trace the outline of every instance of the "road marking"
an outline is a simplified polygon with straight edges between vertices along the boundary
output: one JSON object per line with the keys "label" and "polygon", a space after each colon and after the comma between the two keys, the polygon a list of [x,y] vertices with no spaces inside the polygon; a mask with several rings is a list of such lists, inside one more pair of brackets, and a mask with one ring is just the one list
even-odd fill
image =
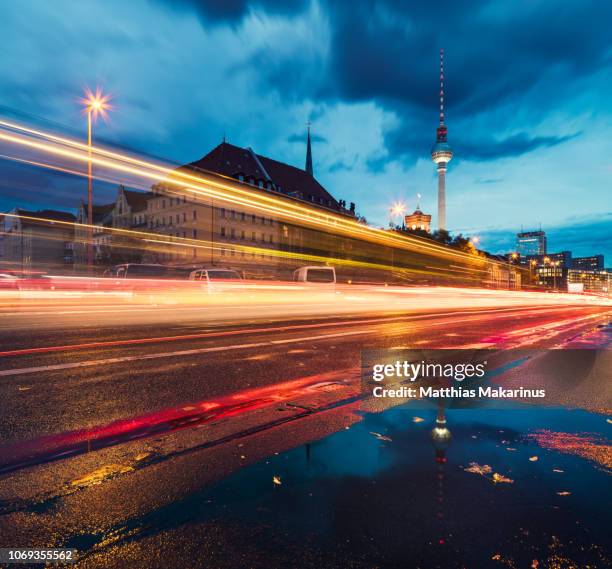
{"label": "road marking", "polygon": [[22,375],[41,372],[62,370],[111,364],[135,361],[159,359],[170,357],[187,356],[215,352],[246,349],[296,343],[306,341],[313,341],[332,338],[372,333],[372,329],[366,329],[367,330],[354,331],[320,335],[290,339],[268,341],[245,344],[194,349],[133,356],[127,356],[61,364],[4,370],[0,370],[0,377]]}

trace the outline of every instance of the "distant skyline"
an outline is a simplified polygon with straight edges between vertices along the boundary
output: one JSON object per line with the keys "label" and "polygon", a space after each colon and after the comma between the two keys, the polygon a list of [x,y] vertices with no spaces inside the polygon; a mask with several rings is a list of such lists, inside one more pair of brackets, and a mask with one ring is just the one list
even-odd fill
{"label": "distant skyline", "polygon": [[[494,252],[513,250],[516,231],[541,228],[547,232],[550,251],[570,249],[576,256],[603,253],[612,266],[612,209],[610,201],[612,111],[608,101],[612,83],[611,4],[602,2],[576,1],[499,2],[439,0],[434,11],[429,3],[394,0],[341,2],[298,0],[214,1],[178,0],[91,1],[84,3],[62,0],[51,3],[27,1],[0,7],[3,44],[0,114],[19,112],[66,126],[74,133],[84,135],[84,123],[77,100],[86,85],[112,93],[115,108],[108,123],[99,123],[95,133],[107,141],[182,164],[208,153],[226,134],[228,141],[303,168],[306,155],[306,121],[311,120],[314,175],[336,198],[356,202],[358,211],[374,224],[387,225],[389,205],[401,199],[412,210],[420,192],[422,209],[433,214],[436,226],[436,177],[430,154],[438,121],[438,48],[445,48],[447,137],[455,153],[447,178],[447,224],[450,232],[481,236],[481,247]],[[82,180],[35,170],[1,160],[0,210],[14,206],[75,208],[86,191]],[[96,185],[100,202],[113,197],[115,189]]]}

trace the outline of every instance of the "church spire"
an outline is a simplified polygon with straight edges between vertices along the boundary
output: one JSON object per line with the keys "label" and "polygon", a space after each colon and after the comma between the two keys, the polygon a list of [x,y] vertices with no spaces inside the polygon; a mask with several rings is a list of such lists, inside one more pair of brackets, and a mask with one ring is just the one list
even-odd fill
{"label": "church spire", "polygon": [[305,171],[311,175],[313,175],[312,154],[311,145],[310,128],[311,124],[309,120],[307,123],[307,149],[306,156]]}

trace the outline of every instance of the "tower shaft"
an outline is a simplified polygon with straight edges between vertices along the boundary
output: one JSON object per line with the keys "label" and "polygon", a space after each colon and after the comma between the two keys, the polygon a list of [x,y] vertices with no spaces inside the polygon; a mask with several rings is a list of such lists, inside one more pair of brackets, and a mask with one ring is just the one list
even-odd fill
{"label": "tower shaft", "polygon": [[437,168],[438,178],[438,230],[446,230],[446,190],[445,186],[446,172],[445,164],[439,163]]}

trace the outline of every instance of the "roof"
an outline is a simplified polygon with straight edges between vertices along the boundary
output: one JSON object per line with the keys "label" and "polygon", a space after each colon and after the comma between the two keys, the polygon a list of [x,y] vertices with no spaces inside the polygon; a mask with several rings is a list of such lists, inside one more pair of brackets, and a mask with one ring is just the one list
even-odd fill
{"label": "roof", "polygon": [[310,174],[304,170],[255,153],[252,149],[239,147],[228,143],[224,141],[202,158],[182,167],[209,171],[235,178],[242,174],[247,180],[250,176],[256,181],[270,182],[277,192],[338,210],[343,211],[338,201]]}
{"label": "roof", "polygon": [[23,225],[37,224],[36,220],[28,219],[23,219],[23,217],[30,218],[37,218],[43,220],[47,220],[60,221],[72,223],[76,222],[76,218],[72,213],[63,211],[46,209],[36,211],[32,211],[16,208],[15,211],[16,215],[22,216],[21,221]]}
{"label": "roof", "polygon": [[[107,204],[93,204],[92,208],[93,216],[93,220],[94,224],[101,222],[115,207],[115,202]],[[83,211],[87,214],[88,203],[82,203]]]}
{"label": "roof", "polygon": [[133,212],[137,212],[141,211],[146,210],[148,200],[156,196],[151,192],[142,192],[130,190],[127,190],[120,185],[120,191],[122,191],[126,198],[128,204]]}

